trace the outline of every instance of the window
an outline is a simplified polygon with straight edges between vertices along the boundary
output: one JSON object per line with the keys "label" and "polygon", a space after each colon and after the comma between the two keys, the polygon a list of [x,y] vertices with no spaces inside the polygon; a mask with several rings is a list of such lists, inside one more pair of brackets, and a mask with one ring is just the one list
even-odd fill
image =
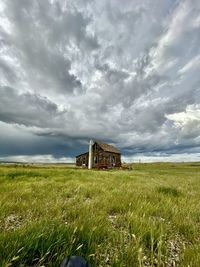
{"label": "window", "polygon": [[94,156],[94,163],[97,164],[98,163],[98,159],[97,156]]}
{"label": "window", "polygon": [[115,156],[111,155],[110,158],[110,163],[115,163]]}

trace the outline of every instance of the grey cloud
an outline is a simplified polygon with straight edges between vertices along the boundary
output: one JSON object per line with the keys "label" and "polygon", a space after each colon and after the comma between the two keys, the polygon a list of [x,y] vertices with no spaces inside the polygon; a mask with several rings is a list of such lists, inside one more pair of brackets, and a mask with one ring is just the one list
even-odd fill
{"label": "grey cloud", "polygon": [[[52,138],[51,136],[45,136],[36,135],[30,132],[27,132],[25,127],[20,126],[1,122],[0,123],[1,136],[0,141],[1,153],[1,157],[9,157],[9,155],[15,156],[20,155],[24,155],[24,159],[28,155],[44,155],[52,155],[56,158],[63,157],[73,157],[75,152],[76,155],[82,152],[85,148],[81,141],[68,138],[68,140],[64,140],[56,137]],[[78,147],[77,145],[78,142]]]}
{"label": "grey cloud", "polygon": [[47,127],[51,125],[53,120],[59,115],[64,112],[59,112],[56,104],[51,102],[47,99],[38,95],[34,95],[29,93],[19,94],[12,88],[8,87],[1,87],[0,90],[1,97],[0,102],[0,120],[9,123],[13,123],[22,124],[28,126]]}
{"label": "grey cloud", "polygon": [[5,77],[5,79],[10,81],[15,82],[17,78],[17,77],[14,70],[9,66],[8,65],[7,63],[2,60],[0,63],[0,75],[1,77]]}
{"label": "grey cloud", "polygon": [[[14,124],[23,125],[23,131],[28,132],[39,138],[51,140],[54,145],[51,149],[60,153],[64,153],[64,149],[72,144],[70,156],[83,149],[89,138],[100,139],[117,144],[125,154],[144,153],[191,153],[193,148],[197,154],[200,150],[199,129],[199,118],[187,118],[191,114],[186,114],[183,125],[178,128],[176,120],[170,119],[170,115],[179,114],[190,112],[187,107],[195,105],[194,110],[199,111],[200,95],[200,86],[198,74],[200,69],[199,60],[199,22],[198,18],[199,2],[195,0],[189,1],[143,1],[139,0],[129,1],[85,1],[79,0],[61,1],[19,1],[3,1],[6,7],[4,15],[12,25],[10,33],[2,25],[0,33],[3,49],[0,55],[0,68],[3,80],[0,91],[0,119],[8,124]],[[46,154],[50,151],[45,148]]]}
{"label": "grey cloud", "polygon": [[75,10],[66,10],[62,11],[58,4],[51,4],[47,1],[6,1],[6,17],[11,21],[13,34],[7,38],[12,46],[8,52],[11,56],[15,57],[21,66],[26,83],[34,87],[44,91],[50,91],[55,92],[55,87],[57,92],[63,94],[73,93],[75,89],[82,93],[82,85],[80,80],[71,71],[71,58],[69,48],[73,51],[75,49],[70,47],[73,42],[77,47],[77,49],[96,49],[98,46],[97,41],[93,38],[87,35],[86,28],[89,21],[88,19],[83,17],[81,13]]}

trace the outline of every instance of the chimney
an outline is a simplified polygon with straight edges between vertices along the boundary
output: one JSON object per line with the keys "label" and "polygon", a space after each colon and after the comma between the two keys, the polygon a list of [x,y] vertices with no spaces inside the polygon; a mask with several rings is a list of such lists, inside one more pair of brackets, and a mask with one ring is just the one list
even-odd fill
{"label": "chimney", "polygon": [[88,169],[92,169],[93,157],[92,148],[93,142],[94,141],[90,140],[89,145],[89,158],[88,165]]}

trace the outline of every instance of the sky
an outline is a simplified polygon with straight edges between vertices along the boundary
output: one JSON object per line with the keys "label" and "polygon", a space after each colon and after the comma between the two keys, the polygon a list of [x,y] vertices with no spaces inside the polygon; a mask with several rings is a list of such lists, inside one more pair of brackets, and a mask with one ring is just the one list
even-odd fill
{"label": "sky", "polygon": [[100,0],[1,0],[0,5],[0,161],[57,162],[72,162],[75,156],[88,150],[89,139],[100,140],[114,145],[122,152],[122,161],[200,161],[200,0]]}

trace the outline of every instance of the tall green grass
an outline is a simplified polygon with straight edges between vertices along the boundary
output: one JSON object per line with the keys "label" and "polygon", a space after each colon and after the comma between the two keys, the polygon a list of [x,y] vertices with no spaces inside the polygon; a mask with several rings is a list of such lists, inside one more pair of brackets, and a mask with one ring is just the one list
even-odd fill
{"label": "tall green grass", "polygon": [[58,266],[66,255],[80,255],[88,259],[93,267],[108,266],[118,267],[137,266],[185,266],[200,267],[200,212],[199,208],[200,192],[200,167],[199,163],[185,164],[163,164],[135,164],[130,166],[130,170],[116,170],[104,171],[69,168],[63,166],[30,166],[24,165],[0,166],[0,266]]}

